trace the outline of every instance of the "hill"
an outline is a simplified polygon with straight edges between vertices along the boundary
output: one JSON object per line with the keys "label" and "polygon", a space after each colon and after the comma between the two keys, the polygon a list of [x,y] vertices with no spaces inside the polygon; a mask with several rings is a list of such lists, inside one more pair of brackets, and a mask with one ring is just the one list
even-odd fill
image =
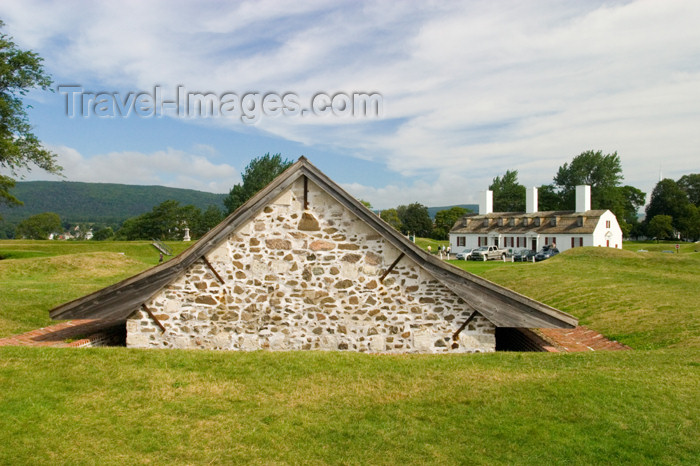
{"label": "hill", "polygon": [[191,204],[203,210],[212,204],[223,209],[223,200],[226,195],[203,192],[194,190],[154,186],[146,186],[100,183],[38,181],[18,182],[10,193],[25,203],[23,206],[11,208],[0,204],[0,216],[6,224],[15,224],[28,217],[43,212],[56,212],[64,223],[92,223],[116,225],[131,217],[150,211],[153,207],[167,200],[175,200],[184,205]]}
{"label": "hill", "polygon": [[461,204],[459,205],[455,205],[436,207],[428,207],[428,213],[432,220],[434,219],[436,213],[442,210],[447,210],[453,207],[461,207],[466,209],[472,212],[478,212],[478,204]]}

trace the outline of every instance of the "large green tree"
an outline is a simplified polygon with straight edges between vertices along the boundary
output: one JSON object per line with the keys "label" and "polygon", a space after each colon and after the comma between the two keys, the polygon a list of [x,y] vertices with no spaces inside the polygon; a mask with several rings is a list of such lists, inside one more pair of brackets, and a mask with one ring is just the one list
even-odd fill
{"label": "large green tree", "polygon": [[550,211],[563,210],[561,203],[561,197],[557,194],[556,189],[552,184],[548,184],[546,185],[541,185],[538,189],[538,211]]}
{"label": "large green tree", "polygon": [[219,224],[224,218],[224,214],[218,207],[214,205],[210,205],[202,214],[201,219],[200,226],[199,224],[200,229],[197,233],[197,236],[201,236]]}
{"label": "large green tree", "polygon": [[[48,89],[52,82],[42,66],[42,58],[33,52],[21,50],[8,35],[0,32],[0,168],[9,171],[10,176],[0,173],[0,202],[14,206],[22,203],[8,191],[15,185],[14,178],[20,170],[30,170],[35,166],[57,174],[62,169],[55,162],[56,154],[44,149],[38,139],[32,132],[23,98],[32,88]],[[0,29],[5,25],[0,21]]]}
{"label": "large green tree", "polygon": [[242,183],[234,185],[229,194],[223,201],[229,213],[233,212],[250,198],[267,185],[286,169],[293,164],[293,161],[283,159],[280,153],[271,155],[267,152],[264,156],[253,159],[246,167],[242,175]]}
{"label": "large green tree", "polygon": [[493,191],[493,210],[496,212],[521,212],[525,211],[525,202],[526,190],[525,186],[519,184],[517,178],[518,174],[518,170],[507,170],[503,177],[495,177],[488,189]]}
{"label": "large green tree", "polygon": [[696,207],[700,207],[700,174],[687,174],[689,175],[684,175],[678,180],[678,184],[681,189],[686,192],[687,195],[690,202],[694,204]]}
{"label": "large green tree", "polygon": [[[671,179],[663,179],[657,183],[652,193],[650,202],[646,209],[646,225],[648,229],[651,227],[651,221],[658,216],[667,216],[671,218],[672,225],[675,230],[681,233],[681,236],[688,239],[697,239],[700,235],[700,214],[697,207],[691,202],[686,191],[681,187],[680,180],[677,182]],[[655,236],[650,230],[649,232],[650,236]]]}
{"label": "large green tree", "polygon": [[392,208],[390,209],[386,209],[380,212],[380,218],[389,224],[394,228],[399,231],[401,231],[403,226],[398,214],[397,209]]}
{"label": "large green tree", "polygon": [[667,215],[656,215],[648,222],[647,231],[650,236],[657,239],[670,239],[673,237],[674,229],[672,223],[672,217]]}
{"label": "large green tree", "polygon": [[397,212],[402,225],[402,232],[405,234],[414,234],[420,237],[429,237],[432,231],[433,223],[429,215],[427,207],[419,203],[415,202],[407,206],[403,205],[397,207]]}
{"label": "large green tree", "polygon": [[613,212],[617,217],[624,234],[627,235],[636,221],[638,209],[644,204],[645,193],[631,186],[622,186],[623,175],[620,158],[616,152],[609,154],[604,154],[600,151],[586,151],[575,157],[571,162],[560,166],[554,180],[553,184],[560,199],[559,209],[570,210],[575,209],[575,189],[577,185],[591,185],[591,203],[592,209],[607,209]]}
{"label": "large green tree", "polygon": [[118,239],[134,240],[143,239],[174,240],[183,240],[184,229],[189,227],[191,236],[195,238],[201,235],[201,210],[191,205],[181,206],[178,201],[168,200],[154,207],[152,211],[126,220],[117,234]]}
{"label": "large green tree", "polygon": [[39,240],[47,240],[52,233],[57,233],[61,231],[61,224],[60,217],[55,213],[47,212],[32,216],[24,220],[17,225],[15,233],[15,238],[23,238]]}
{"label": "large green tree", "polygon": [[432,238],[439,240],[445,240],[449,238],[449,232],[457,221],[469,212],[469,210],[461,207],[456,206],[449,209],[438,211],[435,215],[435,226],[432,233]]}
{"label": "large green tree", "polygon": [[554,183],[566,209],[573,209],[575,205],[575,186],[580,185],[591,185],[591,202],[594,209],[600,208],[601,200],[611,197],[610,191],[618,187],[623,179],[622,170],[620,159],[616,152],[611,154],[604,154],[600,151],[586,151],[575,157],[571,162],[560,166],[554,178]]}
{"label": "large green tree", "polygon": [[646,208],[646,219],[649,221],[658,215],[667,215],[674,219],[674,227],[678,227],[675,223],[681,216],[683,207],[689,203],[688,196],[680,187],[676,181],[667,178],[659,181],[652,192],[650,202]]}

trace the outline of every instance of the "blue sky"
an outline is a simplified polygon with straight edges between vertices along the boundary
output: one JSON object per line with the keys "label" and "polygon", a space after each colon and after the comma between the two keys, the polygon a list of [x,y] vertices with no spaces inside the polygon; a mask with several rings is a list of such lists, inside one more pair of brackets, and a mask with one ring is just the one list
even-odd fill
{"label": "blue sky", "polygon": [[[700,2],[694,1],[372,2],[270,1],[248,2],[193,1],[57,2],[4,0],[0,5],[0,17],[19,46],[39,52],[56,86],[74,84],[86,91],[113,93],[122,97],[160,87],[167,97],[173,97],[178,86],[190,92],[295,94],[304,108],[317,93],[377,93],[381,95],[381,116],[263,116],[253,125],[233,116],[182,118],[167,110],[161,117],[66,117],[66,94],[34,91],[27,100],[36,135],[58,155],[66,180],[171,186],[226,193],[251,159],[270,151],[294,160],[303,154],[351,193],[381,209],[417,201],[430,206],[474,203],[493,178],[515,168],[523,185],[550,183],[558,167],[587,149],[619,152],[626,182],[650,193],[662,172],[665,178],[700,172]],[[35,169],[25,179],[55,179]]]}

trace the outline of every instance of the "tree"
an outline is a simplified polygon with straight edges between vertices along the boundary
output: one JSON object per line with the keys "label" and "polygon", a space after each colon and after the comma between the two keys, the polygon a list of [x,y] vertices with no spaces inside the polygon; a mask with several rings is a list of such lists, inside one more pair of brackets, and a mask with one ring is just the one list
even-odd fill
{"label": "tree", "polygon": [[673,237],[674,229],[672,223],[672,217],[667,215],[655,215],[649,222],[647,228],[647,232],[649,235],[658,239],[669,239]]}
{"label": "tree", "polygon": [[449,209],[438,211],[435,216],[435,227],[433,230],[432,238],[439,240],[445,240],[449,238],[449,232],[457,221],[469,212],[467,209],[456,206]]}
{"label": "tree", "polygon": [[611,198],[610,191],[619,186],[623,178],[620,159],[616,152],[604,155],[601,151],[586,151],[575,157],[570,164],[566,163],[560,167],[554,179],[554,183],[567,209],[573,209],[575,205],[575,186],[580,185],[591,185],[591,202],[594,209],[605,208],[601,206],[601,199]]}
{"label": "tree", "polygon": [[650,203],[646,208],[646,217],[647,221],[651,221],[656,215],[664,215],[672,217],[675,227],[677,228],[676,222],[682,215],[683,209],[689,202],[687,194],[683,191],[675,181],[671,179],[663,179],[657,183],[651,195]]}
{"label": "tree", "polygon": [[538,188],[538,211],[550,211],[563,210],[561,203],[561,199],[553,185],[549,184],[550,185],[543,185]]}
{"label": "tree", "polygon": [[94,234],[92,239],[96,241],[103,241],[111,239],[114,237],[114,232],[112,228],[110,227],[105,227],[97,230]]}
{"label": "tree", "polygon": [[60,217],[55,213],[47,213],[49,212],[35,215],[28,218],[19,223],[16,228],[15,237],[40,240],[44,239],[48,239],[51,234],[61,231],[61,224]]}
{"label": "tree", "polygon": [[192,236],[197,237],[200,232],[201,210],[192,205],[180,206],[179,202],[174,200],[168,200],[154,207],[152,211],[126,220],[118,232],[118,237],[128,240],[147,239],[172,240],[179,240],[183,239],[185,227],[189,228]]}
{"label": "tree", "polygon": [[200,230],[197,236],[201,236],[216,226],[223,221],[224,217],[223,213],[218,207],[214,205],[210,205],[202,214],[200,225]]}
{"label": "tree", "polygon": [[679,232],[683,238],[694,240],[700,239],[700,210],[693,204],[689,202],[680,209],[679,217],[675,223]]}
{"label": "tree", "polygon": [[678,186],[685,192],[688,197],[689,201],[697,207],[700,207],[700,174],[689,174],[681,177],[678,181]]}
{"label": "tree", "polygon": [[525,206],[526,188],[517,181],[518,170],[507,170],[503,178],[498,177],[494,178],[492,183],[489,187],[489,190],[493,191],[493,210],[496,212],[525,212]]}
{"label": "tree", "polygon": [[266,186],[287,168],[293,164],[293,161],[287,160],[283,160],[281,154],[271,155],[267,152],[264,156],[253,159],[246,167],[242,175],[242,183],[234,185],[229,194],[224,200],[224,204],[227,208],[229,213],[233,212],[255,194]]}
{"label": "tree", "polygon": [[402,232],[405,234],[414,234],[420,237],[429,237],[432,231],[433,223],[428,213],[427,207],[417,202],[406,206],[400,206],[396,209],[400,220],[402,224]]}
{"label": "tree", "polygon": [[[62,168],[55,163],[56,154],[42,148],[41,143],[33,133],[22,99],[28,91],[34,88],[48,89],[52,82],[42,66],[42,58],[33,52],[19,49],[10,37],[0,32],[0,168],[8,169],[11,175],[16,176],[19,169],[31,169],[34,165],[52,173],[59,173]],[[8,191],[16,184],[12,177],[0,174],[0,202],[10,205],[21,205],[20,201]],[[0,21],[0,29],[5,25]]]}
{"label": "tree", "polygon": [[554,186],[560,199],[558,209],[573,210],[575,206],[575,189],[577,185],[591,185],[591,209],[607,209],[615,214],[625,235],[629,234],[633,224],[637,222],[637,211],[644,204],[645,193],[631,186],[620,186],[623,179],[621,162],[617,152],[610,154],[604,154],[600,151],[586,151],[575,157],[570,164],[565,164],[560,167],[554,179]]}
{"label": "tree", "polygon": [[698,175],[685,175],[676,182],[670,179],[662,179],[655,187],[651,196],[650,202],[646,209],[646,223],[648,228],[651,222],[657,215],[670,216],[673,228],[680,233],[683,238],[696,240],[700,235],[700,213],[698,207],[690,200],[688,192],[692,196],[696,195],[695,184],[698,180]]}
{"label": "tree", "polygon": [[393,208],[387,209],[380,212],[380,218],[397,230],[401,232],[403,225],[399,217],[397,210]]}

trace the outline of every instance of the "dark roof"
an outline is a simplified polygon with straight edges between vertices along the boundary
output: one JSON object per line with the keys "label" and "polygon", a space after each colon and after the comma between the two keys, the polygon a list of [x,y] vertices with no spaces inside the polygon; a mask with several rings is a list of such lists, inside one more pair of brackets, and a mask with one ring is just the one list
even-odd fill
{"label": "dark roof", "polygon": [[[450,231],[451,234],[487,234],[493,232],[501,234],[526,234],[530,233],[543,234],[592,234],[598,224],[600,217],[608,210],[589,210],[584,212],[564,211],[546,211],[533,213],[511,212],[501,212],[482,215],[475,214],[467,215],[458,220]],[[535,219],[539,219],[539,225],[536,224]],[[551,223],[553,219],[557,220],[555,224]],[[489,224],[484,224],[487,219]],[[528,224],[523,224],[526,219]]]}
{"label": "dark roof", "polygon": [[148,301],[164,287],[185,272],[194,263],[200,260],[239,227],[255,215],[299,178],[305,176],[341,204],[349,209],[390,243],[462,298],[470,306],[497,326],[535,328],[544,327],[565,328],[577,326],[577,318],[464,271],[442,261],[419,248],[331,180],[302,156],[298,161],[184,252],[171,260],[111,286],[57,307],[49,312],[52,319],[94,318],[125,319],[136,309]]}

